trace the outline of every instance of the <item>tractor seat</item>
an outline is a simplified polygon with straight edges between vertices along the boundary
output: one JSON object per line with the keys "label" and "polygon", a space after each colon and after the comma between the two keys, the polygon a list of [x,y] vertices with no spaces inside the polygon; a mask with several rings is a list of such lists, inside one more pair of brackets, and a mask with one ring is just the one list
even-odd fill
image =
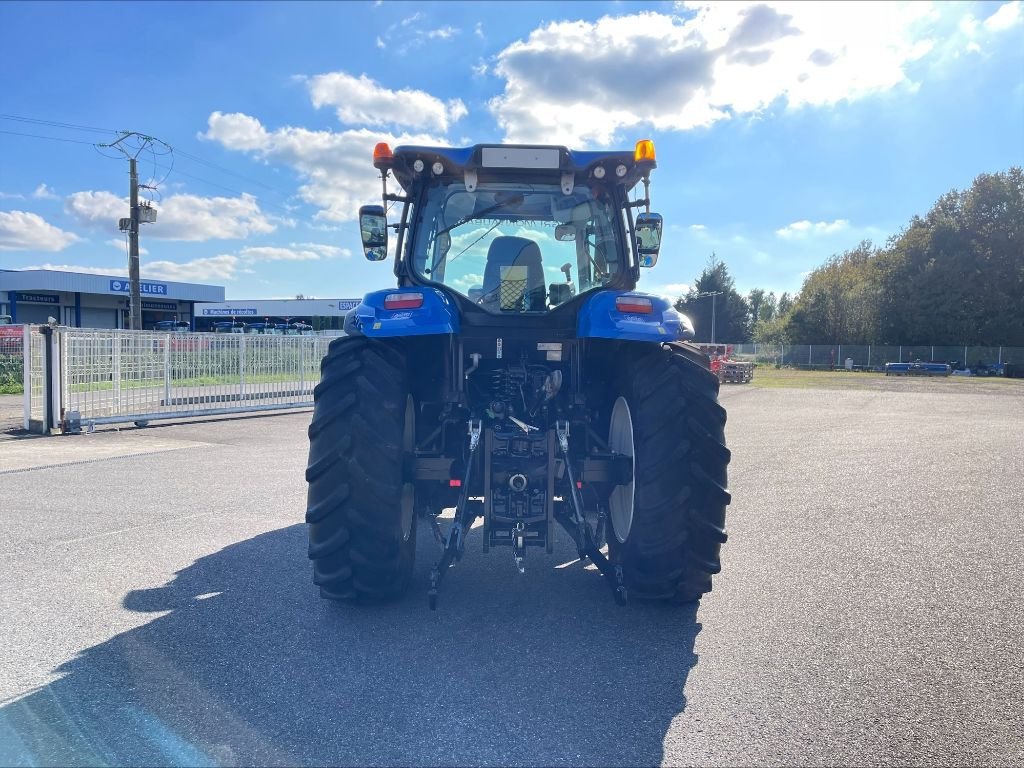
{"label": "tractor seat", "polygon": [[534,241],[525,238],[510,236],[500,236],[492,242],[488,251],[481,294],[478,303],[491,311],[543,311],[545,307],[545,284],[540,249]]}

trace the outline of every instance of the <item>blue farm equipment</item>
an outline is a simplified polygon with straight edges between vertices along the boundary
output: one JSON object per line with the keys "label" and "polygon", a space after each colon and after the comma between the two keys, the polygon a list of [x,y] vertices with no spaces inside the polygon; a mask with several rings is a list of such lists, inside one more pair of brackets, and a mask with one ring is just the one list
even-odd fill
{"label": "blue farm equipment", "polygon": [[[407,591],[413,570],[417,521],[428,523],[442,547],[427,592],[433,609],[447,569],[462,557],[470,529],[481,520],[482,550],[506,549],[521,573],[528,550],[553,552],[556,524],[568,531],[580,559],[590,559],[607,580],[618,603],[631,598],[692,602],[711,589],[725,535],[729,452],[724,443],[725,410],[718,403],[719,382],[706,355],[690,343],[692,326],[667,300],[635,291],[641,268],[655,266],[661,241],[662,217],[650,212],[649,181],[656,164],[653,142],[643,140],[631,151],[579,152],[556,146],[482,145],[463,148],[376,145],[372,160],[383,181],[383,204],[398,207],[390,223],[382,205],[363,206],[358,216],[365,257],[373,262],[388,259],[390,229],[398,288],[371,292],[345,317],[346,336],[334,341],[322,363],[311,426],[307,518],[314,580],[325,598],[361,602],[393,599]],[[437,518],[453,508],[454,519],[444,532]],[[402,189],[388,192],[392,177]]]}

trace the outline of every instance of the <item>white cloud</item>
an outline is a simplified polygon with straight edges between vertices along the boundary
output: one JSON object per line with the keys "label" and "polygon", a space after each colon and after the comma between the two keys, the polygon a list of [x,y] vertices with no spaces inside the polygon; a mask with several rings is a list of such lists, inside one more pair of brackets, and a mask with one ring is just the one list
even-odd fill
{"label": "white cloud", "polygon": [[153,277],[175,281],[194,282],[228,280],[234,280],[239,269],[239,257],[229,254],[222,254],[215,256],[195,259],[182,263],[165,260],[146,262],[142,269],[146,277]]}
{"label": "white cloud", "polygon": [[359,206],[380,197],[380,177],[371,165],[372,150],[376,143],[383,141],[392,144],[444,144],[445,140],[426,134],[396,134],[363,128],[338,132],[313,130],[291,126],[269,131],[255,118],[244,114],[213,112],[209,118],[207,131],[199,137],[222,144],[225,148],[250,152],[260,159],[283,162],[298,171],[306,180],[299,190],[299,196],[307,202],[320,208],[317,218],[337,222],[355,220]]}
{"label": "white cloud", "polygon": [[44,183],[40,183],[31,195],[36,199],[57,200],[61,198],[50,188]]}
{"label": "white cloud", "polygon": [[694,231],[701,232],[706,230],[706,226],[702,224],[690,224],[689,229]]}
{"label": "white cloud", "polygon": [[[244,247],[235,253],[227,253],[180,262],[163,259],[141,261],[142,279],[160,279],[189,282],[211,282],[235,280],[242,273],[253,274],[252,267],[259,263],[274,261],[308,261],[351,256],[349,249],[318,243],[294,243],[287,247]],[[99,267],[62,264],[43,264],[27,267],[23,269],[47,269],[106,275],[124,275],[128,272],[124,266]],[[124,243],[113,238],[105,244],[119,247],[123,253]]]}
{"label": "white cloud", "polygon": [[847,2],[709,3],[685,2],[679,6],[685,17],[649,12],[585,21],[556,21],[532,31],[526,40],[515,41],[498,54],[495,72],[506,79],[505,91],[488,104],[509,141],[608,145],[627,129],[685,130],[709,125],[736,115],[757,113],[780,99],[790,108],[854,100],[902,85],[911,86],[906,66],[928,54],[933,46],[929,26],[939,13],[930,3],[872,3]]}
{"label": "white cloud", "polygon": [[1021,0],[1013,0],[1002,5],[990,16],[983,23],[987,31],[994,32],[1003,31],[1021,22],[1024,17],[1022,13],[1022,4]]}
{"label": "white cloud", "polygon": [[781,237],[790,239],[795,238],[801,238],[816,235],[829,235],[847,229],[850,221],[843,219],[838,219],[831,222],[802,220],[794,222],[776,230],[776,234]]}
{"label": "white cloud", "polygon": [[[253,234],[263,234],[275,231],[277,224],[262,212],[255,196],[243,193],[240,197],[204,197],[188,194],[168,195],[157,208],[157,223],[143,225],[142,236],[157,239],[200,242],[217,239],[241,239]],[[66,203],[67,210],[81,222],[100,228],[115,229],[119,218],[127,217],[128,200],[107,191],[80,191],[68,196]]]}
{"label": "white cloud", "polygon": [[447,26],[439,28],[425,31],[425,37],[428,39],[439,39],[446,40],[458,35],[461,31],[460,29],[450,26]]}
{"label": "white cloud", "polygon": [[322,256],[317,252],[308,249],[302,250],[273,246],[260,246],[258,247],[246,247],[240,250],[240,255],[244,258],[251,261],[306,261],[319,260]]}
{"label": "white cloud", "polygon": [[0,199],[13,199],[24,200],[26,195],[19,193],[12,193],[0,192]]}
{"label": "white cloud", "polygon": [[[185,282],[229,280],[234,279],[239,268],[239,260],[237,256],[226,254],[211,257],[199,258],[184,262],[175,262],[167,260],[143,261],[141,265],[141,279],[160,279]],[[41,269],[116,276],[127,276],[127,271],[124,266],[99,267],[68,264],[44,264],[29,266],[20,269]]]}
{"label": "white cloud", "polygon": [[321,243],[310,243],[291,243],[289,247],[299,249],[310,250],[320,255],[320,257],[325,259],[338,258],[347,258],[352,255],[352,251],[347,248]]}
{"label": "white cloud", "polygon": [[60,264],[45,263],[16,268],[20,271],[25,270],[48,270],[92,274],[116,276],[127,276],[127,269],[123,266],[99,267],[68,264]]}
{"label": "white cloud", "polygon": [[439,41],[443,42],[453,38],[461,33],[461,29],[450,25],[438,27],[431,27],[422,12],[417,12],[390,25],[377,39],[377,47],[384,48],[399,55],[404,55],[409,52],[433,41]]}
{"label": "white cloud", "polygon": [[483,26],[482,22],[476,22],[474,26],[474,35],[481,39],[485,39],[485,34],[483,30]]}
{"label": "white cloud", "polygon": [[489,72],[489,66],[485,60],[480,59],[477,64],[471,66],[471,71],[474,77],[483,77]]}
{"label": "white cloud", "polygon": [[23,211],[0,211],[0,251],[41,251],[54,252],[62,250],[80,239],[77,235],[59,228],[49,223],[37,214]]}
{"label": "white cloud", "polygon": [[[317,108],[326,106],[335,108],[338,119],[344,124],[373,126],[392,125],[421,129],[448,130],[449,126],[467,114],[465,104],[457,98],[446,103],[426,92],[412,89],[389,90],[365,75],[355,77],[344,72],[331,72],[310,77],[306,80],[313,105]],[[443,30],[434,30],[440,34]]]}
{"label": "white cloud", "polygon": [[[125,240],[122,238],[113,238],[105,241],[106,244],[111,246],[123,253],[127,254],[127,248]],[[139,253],[143,256],[148,255],[149,251],[144,247],[140,246]]]}

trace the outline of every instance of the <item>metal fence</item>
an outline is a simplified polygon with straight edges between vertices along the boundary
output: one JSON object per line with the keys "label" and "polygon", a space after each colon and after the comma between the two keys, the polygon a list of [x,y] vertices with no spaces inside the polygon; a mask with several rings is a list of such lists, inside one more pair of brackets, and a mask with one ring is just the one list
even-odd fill
{"label": "metal fence", "polygon": [[884,370],[885,363],[921,361],[949,363],[958,368],[999,367],[1008,362],[1024,363],[1024,347],[992,347],[953,345],[844,345],[766,344],[733,344],[733,358],[780,366],[819,368],[845,368],[848,358],[855,369]]}
{"label": "metal fence", "polygon": [[20,392],[23,385],[24,375],[24,340],[23,329],[19,326],[1,326],[0,331],[0,393],[7,393]]}
{"label": "metal fence", "polygon": [[[51,426],[74,421],[85,427],[94,424],[129,422],[313,406],[312,389],[319,380],[319,365],[332,339],[327,337],[192,333],[185,334],[138,331],[34,327],[29,333],[32,343],[30,386],[26,390],[26,422],[37,420],[36,403],[42,407],[49,378],[53,401],[50,418],[37,417]],[[49,375],[36,376],[36,338],[39,342],[39,368],[48,367]],[[45,365],[46,338],[52,339],[52,361]]]}
{"label": "metal fence", "polygon": [[47,415],[46,388],[47,381],[45,361],[48,338],[43,335],[39,326],[25,326],[24,330],[25,374],[24,379],[25,429],[35,431],[43,431]]}

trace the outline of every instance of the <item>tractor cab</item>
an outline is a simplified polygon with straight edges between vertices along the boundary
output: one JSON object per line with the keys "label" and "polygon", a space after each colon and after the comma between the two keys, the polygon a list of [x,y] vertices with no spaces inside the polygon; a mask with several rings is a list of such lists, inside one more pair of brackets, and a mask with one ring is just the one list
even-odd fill
{"label": "tractor cab", "polygon": [[[373,159],[384,180],[384,201],[404,203],[400,223],[388,225],[382,206],[364,206],[360,211],[360,226],[365,256],[372,261],[388,257],[388,227],[397,231],[396,270],[401,286],[432,286],[456,297],[463,311],[481,310],[493,315],[546,314],[598,289],[633,290],[641,268],[655,265],[661,240],[662,217],[649,211],[649,174],[656,166],[653,142],[640,141],[633,152],[574,152],[558,146],[477,146],[466,148],[399,147],[393,151],[384,143],[376,146]],[[392,176],[402,188],[401,196],[387,193],[387,179]],[[642,181],[644,198],[630,200],[630,192]],[[634,217],[635,208],[646,209]]]}

